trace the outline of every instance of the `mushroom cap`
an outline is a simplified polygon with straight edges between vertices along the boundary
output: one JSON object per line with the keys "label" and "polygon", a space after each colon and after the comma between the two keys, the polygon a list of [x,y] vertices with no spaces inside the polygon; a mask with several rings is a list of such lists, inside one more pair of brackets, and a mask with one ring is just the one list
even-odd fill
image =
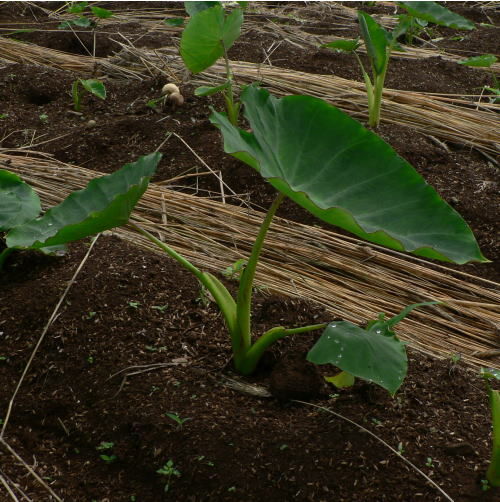
{"label": "mushroom cap", "polygon": [[180,94],[179,88],[174,84],[172,83],[167,83],[162,87],[161,94],[164,95],[169,95],[173,93],[178,93]]}
{"label": "mushroom cap", "polygon": [[169,100],[176,105],[180,106],[181,105],[184,103],[184,99],[182,95],[178,92],[172,92],[168,97]]}

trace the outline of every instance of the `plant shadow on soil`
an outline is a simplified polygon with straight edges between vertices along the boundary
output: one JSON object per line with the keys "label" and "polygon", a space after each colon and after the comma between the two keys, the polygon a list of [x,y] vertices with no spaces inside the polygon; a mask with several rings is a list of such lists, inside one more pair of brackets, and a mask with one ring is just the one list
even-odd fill
{"label": "plant shadow on soil", "polygon": [[[229,340],[215,305],[202,303],[198,283],[165,256],[144,252],[115,237],[101,235],[36,357],[16,402],[6,435],[7,441],[25,460],[36,459],[37,471],[64,500],[89,501],[216,501],[294,500],[363,502],[445,500],[438,491],[388,449],[352,425],[318,409],[279,399],[252,396],[224,386],[224,376],[232,378]],[[184,85],[185,107],[154,112],[145,103],[158,96],[164,80],[154,77],[141,82],[108,80],[108,99],[103,102],[85,95],[81,117],[68,112],[71,108],[70,86],[77,76],[71,72],[28,64],[13,64],[0,69],[1,136],[3,148],[18,148],[29,143],[60,160],[107,173],[159,147],[168,131],[177,133],[212,167],[222,172],[225,183],[256,207],[267,207],[273,197],[272,189],[234,159],[222,155],[219,134],[208,121],[209,104],[220,105],[217,99],[195,99],[191,86]],[[500,500],[499,490],[480,490],[490,453],[491,434],[490,417],[484,386],[474,371],[450,359],[436,360],[410,350],[409,377],[394,399],[376,387],[359,381],[351,390],[324,389],[320,375],[296,361],[313,345],[314,334],[279,341],[256,373],[243,381],[274,389],[279,398],[285,395],[278,368],[288,371],[285,384],[295,377],[303,393],[294,395],[329,408],[370,429],[418,466],[456,501]],[[73,244],[68,255],[57,259],[26,253],[11,257],[0,281],[0,369],[0,405],[4,411],[29,356],[52,311],[88,247],[88,241]],[[477,151],[451,144],[448,151],[428,137],[401,126],[383,124],[379,133],[404,157],[464,216],[474,231],[485,254],[492,260],[498,259],[497,168]],[[471,93],[487,81],[485,73],[435,61],[415,72],[411,62],[399,60],[389,72],[389,86],[402,89]],[[275,325],[295,326],[331,320],[317,305],[259,292],[252,312],[256,334]],[[352,61],[284,43],[273,54],[274,64],[312,73],[331,72],[360,81]],[[201,171],[194,156],[175,135],[166,144],[155,181],[167,180],[183,173]],[[234,49],[234,59],[262,62],[261,47],[274,39],[249,30]],[[45,46],[71,51],[74,34],[55,31],[15,35]],[[210,175],[183,179],[181,190],[217,197],[220,182]],[[1,26],[34,21],[28,10],[2,5],[0,11]],[[0,472],[16,481],[27,473],[5,450],[0,451]],[[464,271],[498,281],[497,264],[463,266]],[[318,223],[292,204],[284,204],[279,215],[305,223]],[[48,495],[32,479],[22,479],[32,500],[48,500]],[[146,46],[171,45],[171,35],[154,32],[143,38]],[[325,30],[336,18],[318,20],[307,4],[300,13]],[[168,478],[156,472],[170,460],[181,475]],[[142,36],[141,26],[130,22],[120,27],[128,36]],[[114,445],[104,453],[117,459],[106,463],[97,447],[104,441]],[[490,30],[484,29],[484,52],[493,51]],[[165,413],[191,419],[180,426]],[[37,11],[39,23],[49,22]],[[481,30],[472,36],[477,45]]]}

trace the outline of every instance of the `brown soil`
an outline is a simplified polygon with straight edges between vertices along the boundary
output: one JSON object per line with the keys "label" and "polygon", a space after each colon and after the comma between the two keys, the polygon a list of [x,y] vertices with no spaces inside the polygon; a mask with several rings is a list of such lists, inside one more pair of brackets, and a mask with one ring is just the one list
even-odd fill
{"label": "brown soil", "polygon": [[[375,386],[360,381],[351,389],[338,391],[323,384],[322,374],[302,360],[318,333],[279,341],[253,376],[245,379],[232,373],[230,344],[216,306],[202,302],[197,282],[166,257],[144,252],[116,238],[100,236],[48,333],[16,399],[5,439],[65,501],[220,501],[291,500],[368,502],[393,501],[443,501],[444,496],[398,456],[356,426],[317,408],[293,402],[289,398],[306,400],[329,409],[371,430],[427,474],[455,501],[500,501],[499,490],[482,491],[491,442],[490,417],[484,386],[475,371],[451,360],[436,360],[410,350],[409,377],[394,399]],[[164,80],[153,77],[142,82],[106,80],[107,100],[83,96],[83,116],[71,113],[71,83],[80,75],[44,66],[11,63],[0,68],[0,148],[7,149],[26,147],[53,155],[55,159],[107,173],[159,147],[169,131],[174,133],[161,149],[164,155],[153,181],[163,181],[187,173],[205,172],[180,137],[215,170],[220,170],[226,184],[256,207],[267,207],[274,196],[272,189],[245,166],[222,154],[219,133],[208,123],[209,105],[220,106],[218,99],[195,98],[189,84],[182,89],[187,101],[182,108],[154,111],[145,104],[159,95]],[[468,221],[491,264],[461,267],[472,274],[498,281],[498,167],[481,153],[459,145],[442,146],[406,127],[382,124],[379,133],[430,182]],[[0,280],[0,410],[4,410],[44,326],[90,244],[79,242],[61,259],[26,253],[11,257]],[[490,74],[437,59],[421,61],[395,60],[390,68],[387,85],[396,89],[471,94],[491,82]],[[79,33],[83,46],[72,33],[53,30],[57,23],[39,8],[56,9],[61,3],[1,4],[0,27],[15,29],[25,26],[47,30],[13,34],[15,38],[79,55],[93,50],[93,33]],[[320,307],[258,292],[255,299],[253,318],[255,334],[276,325],[295,326],[331,320]],[[347,56],[335,56],[321,49],[302,48],[283,42],[271,56],[273,65],[314,73],[332,73],[361,81],[358,69]],[[343,22],[323,4],[277,3],[260,22],[270,18],[306,23],[311,33],[351,36],[337,27]],[[139,21],[97,28],[97,55],[112,54],[118,30],[141,47],[172,45],[172,32],[146,31]],[[458,31],[439,29],[440,47],[465,55],[497,51],[497,28],[481,27],[461,41],[452,40]],[[0,476],[13,481],[34,501],[54,500],[4,448],[0,448]],[[274,37],[249,29],[229,55],[235,59],[262,62]],[[202,195],[218,195],[220,182],[212,175],[180,179],[178,189]],[[466,3],[456,5],[461,14],[478,22],[498,22],[491,10],[470,9]],[[272,390],[274,397],[262,397],[228,387],[228,378]],[[283,204],[279,216],[310,224],[318,222],[292,204]],[[104,5],[111,9],[164,8],[164,4],[128,2]],[[169,478],[156,472],[171,459],[178,473]],[[177,425],[167,412],[189,420]],[[0,501],[11,498],[0,483]],[[108,450],[97,450],[102,441],[114,443]]]}

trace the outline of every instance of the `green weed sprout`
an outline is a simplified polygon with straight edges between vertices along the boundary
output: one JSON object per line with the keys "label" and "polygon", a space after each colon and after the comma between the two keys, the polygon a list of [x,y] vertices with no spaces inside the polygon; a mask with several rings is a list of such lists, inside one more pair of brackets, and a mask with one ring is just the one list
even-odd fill
{"label": "green weed sprout", "polygon": [[288,197],[323,221],[340,227],[364,239],[396,250],[411,252],[419,256],[458,263],[470,261],[487,261],[481,253],[470,229],[457,212],[442,200],[420,175],[385,142],[358,122],[323,100],[307,96],[289,96],[278,99],[258,87],[248,85],[240,95],[251,133],[234,126],[226,115],[213,111],[210,120],[223,134],[225,151],[247,164],[261,174],[279,192],[263,220],[246,263],[242,262],[236,299],[214,275],[200,270],[169,246],[138,226],[133,227],[194,275],[211,294],[221,311],[231,338],[234,367],[245,376],[254,371],[264,351],[280,338],[322,329],[324,333],[306,357],[315,364],[331,364],[354,376],[375,382],[394,394],[406,376],[407,366],[405,347],[393,333],[393,326],[419,304],[408,307],[399,314],[387,320],[381,315],[364,329],[348,322],[324,323],[294,328],[279,326],[271,328],[254,340],[252,335],[251,308],[254,279],[264,241],[278,207]]}
{"label": "green weed sprout", "polygon": [[[465,59],[457,62],[465,66],[476,67],[482,67],[489,68],[499,60],[495,55],[491,54],[485,54],[476,56]],[[492,70],[491,74],[493,81],[493,87],[487,86],[484,87],[485,90],[492,92],[494,96],[490,98],[491,103],[496,103],[500,102],[500,84]]]}
{"label": "green weed sprout", "polygon": [[107,99],[106,98],[106,90],[104,84],[100,81],[96,79],[78,79],[72,83],[72,94],[74,105],[74,110],[80,113],[81,109],[81,95],[79,89],[80,86],[88,92],[97,97],[103,100]]}
{"label": "green weed sprout", "polygon": [[164,492],[167,493],[170,488],[170,484],[172,476],[178,477],[178,479],[181,475],[180,471],[175,467],[173,461],[170,459],[159,469],[156,472],[161,475],[166,477],[167,481],[164,488]]}
{"label": "green weed sprout", "polygon": [[161,157],[158,152],[139,158],[136,162],[128,164],[112,174],[90,181],[86,188],[72,193],[63,202],[47,211],[40,217],[41,207],[39,198],[35,191],[15,174],[6,170],[0,170],[0,238],[4,234],[5,247],[0,253],[0,272],[9,254],[15,251],[30,249],[52,254],[63,251],[67,243],[77,240],[126,224],[133,208],[145,191]]}
{"label": "green weed sprout", "polygon": [[394,49],[402,50],[397,41],[400,36],[406,33],[412,27],[414,18],[457,29],[474,29],[474,24],[434,2],[428,1],[424,2],[398,2],[399,5],[408,11],[408,15],[401,16],[398,23],[392,32],[388,32],[368,14],[358,10],[358,18],[361,37],[364,42],[371,68],[371,79],[356,51],[361,45],[359,37],[353,40],[339,40],[324,44],[320,47],[328,48],[337,52],[348,52],[354,54],[361,69],[367,94],[369,114],[368,125],[373,128],[378,127],[379,123],[383,89],[391,53]]}
{"label": "green weed sprout", "polygon": [[[232,124],[237,125],[240,105],[234,98],[233,87],[233,77],[228,58],[228,51],[240,35],[240,30],[243,20],[243,9],[239,7],[226,14],[221,2],[195,2],[185,2],[185,8],[191,18],[183,31],[180,44],[180,54],[187,68],[193,73],[199,73],[213,65],[220,57],[224,57],[226,70],[226,82],[222,85],[211,87],[201,86],[194,91],[196,96],[208,96],[219,92],[223,94],[226,104],[227,113]],[[241,6],[244,2],[237,2]]]}
{"label": "green weed sprout", "polygon": [[490,368],[492,369],[481,369],[481,375],[484,380],[488,394],[492,418],[493,438],[491,460],[486,476],[487,480],[492,487],[500,487],[500,391],[492,389],[489,381],[495,379],[500,381],[500,370]]}

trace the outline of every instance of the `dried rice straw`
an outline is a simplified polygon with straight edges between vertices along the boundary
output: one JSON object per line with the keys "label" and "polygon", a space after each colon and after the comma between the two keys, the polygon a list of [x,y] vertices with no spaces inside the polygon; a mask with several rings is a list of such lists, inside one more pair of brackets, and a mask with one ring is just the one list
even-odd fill
{"label": "dried rice straw", "polygon": [[[500,346],[498,327],[500,319],[500,296],[498,284],[416,258],[324,230],[277,218],[269,231],[256,279],[258,286],[292,297],[304,298],[323,305],[333,318],[340,318],[362,324],[382,311],[392,316],[410,303],[442,299],[446,304],[416,311],[397,328],[401,336],[421,352],[444,357],[458,353],[469,363],[478,366],[500,366],[500,355],[489,359]],[[134,211],[133,220],[156,235],[201,268],[218,273],[239,259],[247,257],[262,218],[262,213],[174,191],[152,183]],[[37,190],[45,206],[57,204],[70,192],[81,188],[99,173],[48,159],[18,156],[0,153],[0,164],[9,161],[8,168],[20,175]],[[157,253],[158,248],[126,226],[115,231],[118,236]]]}

